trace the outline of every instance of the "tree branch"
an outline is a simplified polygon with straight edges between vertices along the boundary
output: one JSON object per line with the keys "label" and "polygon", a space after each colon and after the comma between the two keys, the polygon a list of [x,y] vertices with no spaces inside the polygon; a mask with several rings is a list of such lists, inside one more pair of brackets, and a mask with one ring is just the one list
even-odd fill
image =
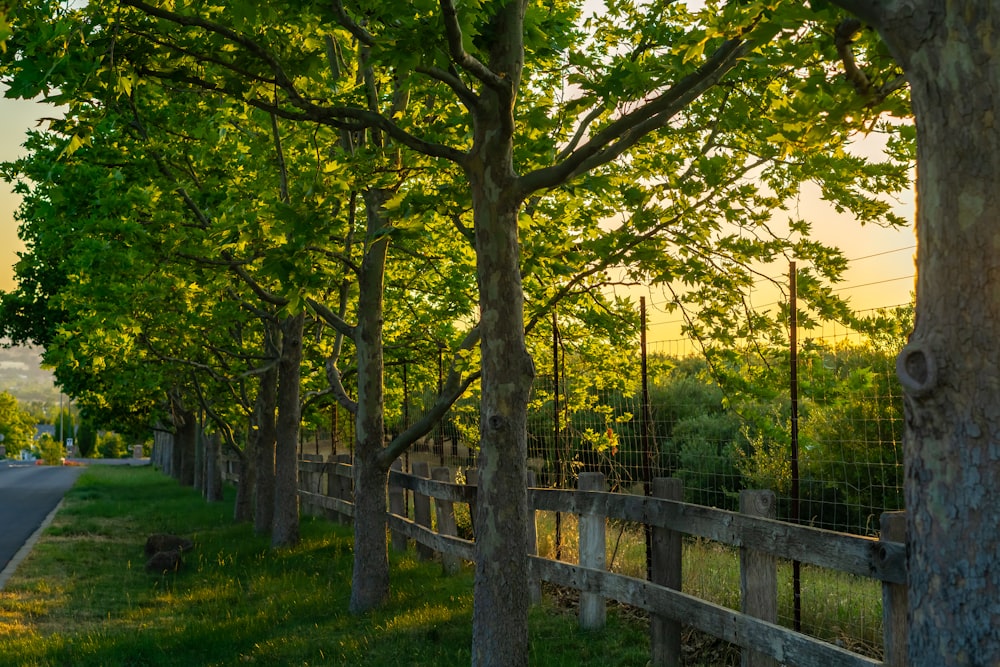
{"label": "tree branch", "polygon": [[466,52],[463,45],[463,38],[455,4],[453,0],[440,0],[440,5],[444,21],[449,53],[453,61],[460,67],[485,85],[499,93],[510,93],[510,82],[496,74],[480,61]]}
{"label": "tree branch", "polygon": [[478,325],[471,329],[460,344],[453,358],[441,392],[434,403],[417,421],[394,438],[378,455],[380,461],[387,464],[394,460],[410,447],[416,440],[430,432],[447,411],[465,392],[471,384],[481,376],[481,371],[476,371],[463,378],[458,363],[461,358],[459,353],[471,350],[480,340],[481,332]]}
{"label": "tree branch", "polygon": [[141,0],[121,0],[121,4],[132,7],[148,15],[163,19],[185,27],[196,27],[218,35],[245,48],[267,65],[275,77],[275,84],[282,88],[292,99],[301,99],[300,95],[292,80],[285,71],[279,60],[268,50],[254,40],[221,24],[196,16],[190,16],[162,9],[146,3]]}
{"label": "tree branch", "polygon": [[567,159],[577,147],[589,128],[593,123],[606,109],[601,106],[597,106],[588,113],[581,122],[570,141],[556,157],[557,160]]}
{"label": "tree branch", "polygon": [[852,50],[853,38],[862,28],[862,22],[855,18],[850,18],[840,22],[835,31],[835,44],[837,52],[844,66],[845,76],[859,94],[868,99],[868,105],[873,106],[881,103],[891,93],[905,86],[907,82],[905,76],[899,76],[883,86],[873,86],[870,79],[857,64]]}
{"label": "tree branch", "polygon": [[347,409],[350,414],[357,415],[358,406],[357,402],[350,398],[343,386],[341,372],[337,367],[334,359],[331,358],[326,361],[325,368],[327,378],[330,389],[340,405]]}
{"label": "tree branch", "polygon": [[861,21],[855,18],[850,18],[843,21],[838,25],[835,31],[835,46],[844,66],[846,77],[861,95],[868,96],[871,89],[871,83],[866,74],[857,65],[851,47],[853,37],[862,27]]}
{"label": "tree branch", "polygon": [[369,46],[374,46],[376,42],[374,37],[364,28],[350,17],[343,6],[341,0],[333,0],[333,7],[337,20],[338,24],[346,29],[362,44]]}
{"label": "tree branch", "polygon": [[521,189],[524,196],[541,189],[551,188],[616,158],[650,132],[667,124],[671,118],[721,80],[737,63],[751,46],[743,38],[734,38],[726,42],[694,72],[685,77],[659,96],[614,121],[575,151],[561,163],[537,170],[520,178]]}
{"label": "tree branch", "polygon": [[356,328],[348,324],[337,314],[324,304],[312,298],[307,298],[307,302],[320,318],[338,332],[353,340],[356,333]]}
{"label": "tree branch", "polygon": [[360,267],[351,258],[340,252],[335,252],[319,246],[309,245],[305,249],[341,263],[351,272],[356,275],[360,273]]}
{"label": "tree branch", "polygon": [[[356,131],[368,128],[380,129],[400,144],[431,157],[438,157],[462,164],[465,158],[465,154],[446,145],[425,141],[404,130],[382,114],[357,107],[343,106],[322,106],[302,96],[276,59],[265,49],[254,41],[222,25],[195,17],[190,17],[156,8],[138,0],[122,0],[126,4],[149,14],[184,26],[199,27],[224,37],[248,49],[270,67],[274,76],[274,80],[253,76],[254,80],[273,84],[284,92],[289,102],[298,112],[287,109],[275,102],[256,97],[244,99],[242,93],[222,87],[204,78],[187,73],[162,71],[140,65],[137,69],[142,75],[183,83],[205,90],[222,93],[234,99],[240,99],[254,107],[288,120],[317,122],[337,129]],[[241,75],[240,69],[227,63],[218,62],[219,65]],[[195,53],[195,58],[204,62],[213,62],[212,57]]]}
{"label": "tree branch", "polygon": [[833,4],[838,6],[855,15],[867,23],[877,28],[883,26],[887,17],[887,12],[884,2],[877,0],[831,0]]}
{"label": "tree branch", "polygon": [[273,113],[269,115],[271,123],[273,139],[279,175],[279,185],[280,201],[286,205],[290,203],[289,186],[288,175],[277,117]]}

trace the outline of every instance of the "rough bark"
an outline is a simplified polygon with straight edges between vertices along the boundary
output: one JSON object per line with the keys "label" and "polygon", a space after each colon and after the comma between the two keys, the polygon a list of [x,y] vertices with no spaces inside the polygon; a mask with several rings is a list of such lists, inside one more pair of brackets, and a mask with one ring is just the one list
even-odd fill
{"label": "rough bark", "polygon": [[286,318],[282,326],[282,351],[278,367],[278,392],[276,430],[274,500],[274,514],[272,523],[271,542],[274,547],[293,546],[299,542],[298,464],[297,455],[298,436],[300,425],[300,391],[303,329],[304,325],[304,312]]}
{"label": "rough bark", "polygon": [[188,410],[178,409],[175,413],[175,420],[176,430],[174,442],[174,462],[173,469],[175,478],[184,486],[193,486],[195,479],[195,453],[198,434],[198,425],[193,412]]}
{"label": "rough bark", "polygon": [[234,506],[234,522],[250,522],[253,518],[253,495],[252,490],[254,486],[255,472],[253,464],[253,454],[252,447],[247,447],[238,459],[237,469],[238,479],[236,495]]}
{"label": "rough bark", "polygon": [[253,443],[254,521],[254,529],[257,534],[265,534],[271,530],[274,513],[275,457],[275,418],[277,399],[277,367],[272,367],[262,375],[261,384],[256,403],[255,416],[257,427],[252,439]]}
{"label": "rough bark", "polygon": [[203,495],[205,490],[205,477],[204,477],[206,458],[205,460],[207,443],[202,423],[198,422],[195,442],[193,487]]}
{"label": "rough bark", "polygon": [[[354,469],[354,496],[355,508],[354,531],[354,558],[350,610],[355,613],[366,611],[382,604],[388,599],[390,582],[386,536],[387,486],[389,462],[382,459],[384,449],[383,378],[384,370],[382,337],[383,319],[383,283],[388,240],[383,236],[369,246],[363,260],[359,277],[358,316],[355,339],[357,352],[358,388]],[[364,193],[369,240],[384,226],[383,206],[390,192],[374,188]]]}
{"label": "rough bark", "polygon": [[843,2],[877,26],[909,79],[918,134],[917,201],[918,270],[915,330],[896,363],[906,402],[905,494],[909,539],[909,663],[915,667],[1000,664],[1000,538],[993,509],[1000,503],[1000,296],[1000,117],[1000,54],[997,50],[1000,19],[994,2],[967,0],[951,2]]}
{"label": "rough bark", "polygon": [[527,404],[535,370],[525,344],[517,216],[523,201],[513,164],[514,105],[523,65],[522,27],[525,7],[523,2],[510,2],[499,10],[492,27],[495,41],[490,56],[490,70],[500,76],[485,87],[474,117],[474,145],[465,167],[470,183],[473,203],[482,337],[481,344],[482,371],[481,444],[477,508],[472,661],[473,665],[515,667],[528,664],[527,615],[528,611],[526,434]]}
{"label": "rough bark", "polygon": [[215,434],[205,436],[204,498],[210,502],[218,502],[223,500],[223,491],[220,460],[221,450],[220,436]]}

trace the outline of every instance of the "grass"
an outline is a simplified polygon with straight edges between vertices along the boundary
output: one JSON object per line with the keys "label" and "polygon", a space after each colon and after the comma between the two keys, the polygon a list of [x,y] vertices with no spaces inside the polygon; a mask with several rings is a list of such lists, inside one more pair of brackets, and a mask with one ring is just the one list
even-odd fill
{"label": "grass", "polygon": [[[468,665],[471,658],[472,570],[467,566],[455,577],[442,576],[440,564],[418,561],[414,551],[392,555],[393,593],[387,607],[360,617],[348,614],[352,552],[351,529],[304,516],[301,542],[296,548],[274,550],[248,526],[232,523],[232,488],[223,503],[207,504],[195,492],[149,468],[91,466],[84,472],[40,542],[0,594],[0,667],[96,666],[351,665],[381,666]],[[531,663],[544,666],[646,665],[649,659],[647,625],[641,613],[611,604],[607,629],[597,632],[579,631],[571,595],[551,590],[544,604],[530,612]],[[880,651],[881,599],[877,583],[803,566],[803,618],[806,632],[874,656]],[[714,543],[688,539],[685,544],[684,590],[732,609],[739,606],[738,552]],[[148,534],[165,531],[193,538],[196,545],[179,574],[153,575],[144,572],[143,545]],[[609,569],[635,577],[644,574],[642,536],[634,527],[610,521],[607,532]],[[738,664],[737,650],[687,631],[684,663],[692,667]],[[555,547],[551,513],[539,513],[539,552],[552,558]],[[779,572],[782,623],[791,625],[790,566],[782,563]],[[563,561],[576,562],[576,518],[564,516]]]}
{"label": "grass", "polygon": [[[443,577],[440,564],[420,562],[413,551],[392,555],[393,593],[388,606],[360,617],[347,613],[352,555],[350,529],[317,519],[303,518],[301,545],[291,549],[272,550],[266,538],[255,536],[249,526],[232,523],[232,490],[223,503],[207,504],[191,490],[149,468],[91,466],[68,494],[56,519],[0,595],[0,666],[32,666],[353,665],[386,666],[470,664],[472,572],[467,566],[455,577]],[[575,615],[548,604],[531,611],[531,664],[560,666],[645,665],[648,660],[646,626],[612,610],[606,630],[584,633],[577,628]],[[194,538],[196,548],[185,556],[185,567],[177,574],[153,575],[144,572],[144,539],[153,532],[170,532]]]}

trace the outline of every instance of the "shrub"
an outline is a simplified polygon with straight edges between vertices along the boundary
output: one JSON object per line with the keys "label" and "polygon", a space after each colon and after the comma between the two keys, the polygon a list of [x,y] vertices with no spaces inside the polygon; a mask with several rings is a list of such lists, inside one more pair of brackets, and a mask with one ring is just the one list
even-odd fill
{"label": "shrub", "polygon": [[53,439],[47,434],[43,434],[37,444],[39,456],[48,465],[61,465],[62,461],[66,455],[65,447],[59,442]]}
{"label": "shrub", "polygon": [[106,433],[98,436],[97,441],[97,453],[100,458],[123,458],[129,455],[128,447],[123,436],[116,433]]}

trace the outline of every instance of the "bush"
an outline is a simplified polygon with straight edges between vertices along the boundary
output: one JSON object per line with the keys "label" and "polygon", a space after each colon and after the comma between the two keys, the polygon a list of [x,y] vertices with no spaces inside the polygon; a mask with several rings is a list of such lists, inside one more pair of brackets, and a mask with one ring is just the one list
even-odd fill
{"label": "bush", "polygon": [[129,456],[129,451],[127,443],[122,435],[115,433],[106,433],[98,436],[97,441],[97,455],[101,458],[123,458]]}
{"label": "bush", "polygon": [[48,465],[61,465],[66,455],[65,447],[59,442],[51,438],[48,434],[44,434],[38,441],[37,446],[40,458]]}

